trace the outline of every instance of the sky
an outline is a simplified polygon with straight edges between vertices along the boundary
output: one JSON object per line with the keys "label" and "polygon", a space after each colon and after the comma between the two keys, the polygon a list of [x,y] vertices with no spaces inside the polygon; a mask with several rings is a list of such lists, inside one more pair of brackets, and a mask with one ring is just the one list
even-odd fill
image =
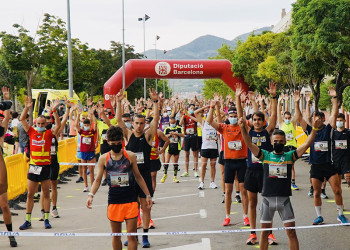
{"label": "sky", "polygon": [[[137,20],[147,14],[151,18],[145,22],[145,50],[154,49],[156,35],[160,37],[156,44],[157,49],[170,50],[186,44],[203,35],[212,35],[231,40],[241,34],[249,32],[255,29],[276,24],[281,18],[281,12],[284,7],[288,13],[291,9],[291,4],[296,0],[216,0],[212,1],[204,0],[124,0],[125,43],[134,46],[136,52],[142,53],[144,49],[143,22]],[[122,41],[122,0],[70,0],[71,26],[72,38],[78,38],[84,43],[88,43],[91,48],[109,49],[111,41]],[[57,16],[67,21],[67,0],[9,0],[1,2],[0,17],[0,31],[15,34],[12,25],[16,23],[23,26],[34,34],[41,22],[45,13]]]}

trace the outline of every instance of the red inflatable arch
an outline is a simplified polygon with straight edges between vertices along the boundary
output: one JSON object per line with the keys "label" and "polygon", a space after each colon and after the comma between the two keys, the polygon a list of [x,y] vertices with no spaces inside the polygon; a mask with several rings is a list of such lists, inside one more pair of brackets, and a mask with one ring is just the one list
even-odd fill
{"label": "red inflatable arch", "polygon": [[[242,83],[246,91],[248,91],[249,87],[242,79],[233,77],[233,72],[231,71],[232,65],[228,60],[157,60],[131,59],[125,65],[125,87],[127,88],[138,78],[169,79],[201,79],[218,78],[225,82],[229,87],[235,91],[235,84]],[[122,87],[123,71],[122,67],[104,84],[104,97],[106,107],[110,106],[109,95],[116,95]]]}

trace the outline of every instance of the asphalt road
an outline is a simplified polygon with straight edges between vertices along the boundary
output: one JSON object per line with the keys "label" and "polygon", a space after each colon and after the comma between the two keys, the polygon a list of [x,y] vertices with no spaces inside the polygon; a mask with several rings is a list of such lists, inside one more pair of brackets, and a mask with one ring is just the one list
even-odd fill
{"label": "asphalt road", "polygon": [[[225,213],[220,182],[220,169],[217,165],[216,184],[220,187],[216,189],[209,189],[209,170],[206,175],[205,188],[201,193],[198,189],[198,178],[194,178],[192,169],[190,172],[191,176],[184,178],[179,177],[181,183],[172,183],[172,171],[168,173],[169,177],[163,185],[159,183],[163,171],[159,171],[157,179],[158,183],[155,197],[155,204],[152,209],[152,215],[156,228],[149,232],[204,231],[208,230],[239,229],[243,227],[242,210],[241,204],[232,203],[231,212],[231,225],[225,228],[221,225],[225,217]],[[58,207],[60,218],[51,218],[52,229],[46,231],[42,222],[38,221],[40,214],[40,203],[35,203],[33,214],[32,228],[27,232],[62,232],[91,233],[105,233],[110,232],[110,226],[106,214],[108,187],[100,187],[95,197],[92,211],[86,208],[87,193],[83,193],[83,183],[75,183],[76,177],[71,177],[72,181],[60,185]],[[248,249],[255,249],[259,246],[246,246],[245,242],[250,233],[240,233],[176,236],[153,236],[149,238],[153,249]],[[111,249],[111,237],[17,237],[19,249]],[[350,249],[349,244],[346,239],[350,234],[350,227],[337,227],[306,229],[297,230],[301,249]],[[313,204],[313,199],[307,196],[309,185],[309,165],[303,161],[299,159],[296,164],[296,180],[300,190],[294,191],[291,198],[296,218],[297,226],[310,226],[316,216]],[[322,212],[326,224],[338,223],[336,207],[333,194],[328,184],[326,191],[329,196],[329,200],[323,200]],[[275,236],[279,242],[279,246],[272,246],[271,249],[288,249],[288,240],[285,231],[275,231]],[[19,216],[12,216],[14,231],[24,222],[25,210],[14,210]],[[349,208],[346,212],[350,219],[350,192],[346,185],[342,183],[345,208]],[[0,249],[10,249],[7,237],[0,237]],[[274,221],[274,228],[283,226],[277,212]],[[0,225],[1,230],[6,230],[4,225]],[[180,160],[184,160],[183,152]],[[180,169],[184,169],[184,165],[180,165]],[[26,206],[22,202],[20,206]],[[123,241],[127,238],[122,236]]]}

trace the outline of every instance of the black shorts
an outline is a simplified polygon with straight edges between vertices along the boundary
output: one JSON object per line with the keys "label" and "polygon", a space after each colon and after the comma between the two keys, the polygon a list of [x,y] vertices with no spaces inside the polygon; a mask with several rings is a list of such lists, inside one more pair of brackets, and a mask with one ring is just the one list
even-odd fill
{"label": "black shorts", "polygon": [[165,142],[165,141],[160,138],[159,139],[159,147],[162,148],[164,146]]}
{"label": "black shorts", "polygon": [[334,163],[334,166],[336,170],[337,174],[342,175],[349,173],[350,173],[350,164],[347,160],[343,159],[345,160],[336,161],[332,162]]}
{"label": "black shorts", "polygon": [[35,167],[42,167],[40,174],[29,173],[29,171],[28,170],[27,179],[32,181],[35,182],[39,182],[47,180],[51,179],[50,178],[50,165],[37,166],[33,165]]}
{"label": "black shorts", "polygon": [[52,155],[50,171],[50,180],[52,180],[53,181],[58,179],[59,172],[60,168],[60,166],[57,160],[57,155]]}
{"label": "black shorts", "polygon": [[224,155],[224,151],[221,151],[219,155],[219,159],[218,162],[220,165],[224,165],[225,163]]}
{"label": "black shorts", "polygon": [[253,169],[252,169],[248,167],[247,168],[245,175],[244,185],[245,189],[253,193],[260,193],[262,192],[263,184],[263,171],[262,167],[261,170]]}
{"label": "black shorts", "polygon": [[233,184],[235,179],[236,174],[237,175],[239,184],[240,183],[243,183],[247,166],[246,163],[246,159],[225,159],[224,170],[224,182],[227,183]]}
{"label": "black shorts", "polygon": [[172,155],[178,155],[180,154],[180,150],[178,148],[178,144],[174,145],[169,145],[169,148],[168,153]]}
{"label": "black shorts", "polygon": [[196,135],[186,135],[184,141],[184,150],[186,151],[190,151],[191,148],[193,150],[191,151],[195,151],[199,150],[198,136]]}
{"label": "black shorts", "polygon": [[155,160],[151,160],[150,163],[150,171],[153,172],[159,171],[161,168],[161,163],[159,159]]}
{"label": "black shorts", "polygon": [[198,136],[197,139],[198,137],[198,144],[200,150],[202,146],[202,136]]}
{"label": "black shorts", "polygon": [[201,157],[203,157],[209,159],[216,159],[218,156],[218,150],[216,149],[201,149]]}
{"label": "black shorts", "polygon": [[[153,189],[151,176],[151,172],[149,171],[140,171],[141,175],[143,178],[150,193],[151,197],[153,197]],[[137,183],[136,184],[136,190],[138,197],[142,198],[146,198],[146,196],[145,194]]]}
{"label": "black shorts", "polygon": [[290,146],[284,146],[283,150],[284,152],[288,152],[294,150],[298,149],[297,148],[293,146],[289,145]]}
{"label": "black shorts", "polygon": [[327,182],[329,178],[337,173],[336,169],[332,163],[329,163],[325,164],[313,164],[311,165],[310,174],[310,178],[314,178],[320,180],[322,183],[326,178]]}

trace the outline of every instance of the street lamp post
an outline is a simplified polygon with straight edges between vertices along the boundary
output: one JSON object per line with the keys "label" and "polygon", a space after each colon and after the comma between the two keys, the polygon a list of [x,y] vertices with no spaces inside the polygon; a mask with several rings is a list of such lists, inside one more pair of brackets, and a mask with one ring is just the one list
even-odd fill
{"label": "street lamp post", "polygon": [[70,0],[67,0],[67,31],[68,49],[68,71],[69,89],[69,97],[72,98],[73,98],[73,76],[72,57],[72,51],[71,34],[70,15]]}
{"label": "street lamp post", "polygon": [[[154,46],[155,44],[155,59],[157,59],[157,45],[156,47],[157,39],[158,41],[160,37],[157,35],[156,34],[155,42]],[[157,84],[157,79],[155,79],[155,82],[156,92],[158,92],[157,87],[158,87]]]}
{"label": "street lamp post", "polygon": [[[143,27],[144,43],[144,58],[146,58],[145,51],[145,42],[146,44],[145,39],[145,22],[150,18],[149,16],[145,14],[145,16],[141,18],[138,18],[138,21],[143,21]],[[146,99],[146,78],[144,78],[144,99]]]}
{"label": "street lamp post", "polygon": [[122,41],[123,39],[122,44],[123,42],[122,51],[122,58],[123,74],[123,80],[122,78],[123,82],[122,82],[123,84],[123,91],[125,91],[125,37],[124,33],[125,35],[124,20],[124,0],[122,0]]}

